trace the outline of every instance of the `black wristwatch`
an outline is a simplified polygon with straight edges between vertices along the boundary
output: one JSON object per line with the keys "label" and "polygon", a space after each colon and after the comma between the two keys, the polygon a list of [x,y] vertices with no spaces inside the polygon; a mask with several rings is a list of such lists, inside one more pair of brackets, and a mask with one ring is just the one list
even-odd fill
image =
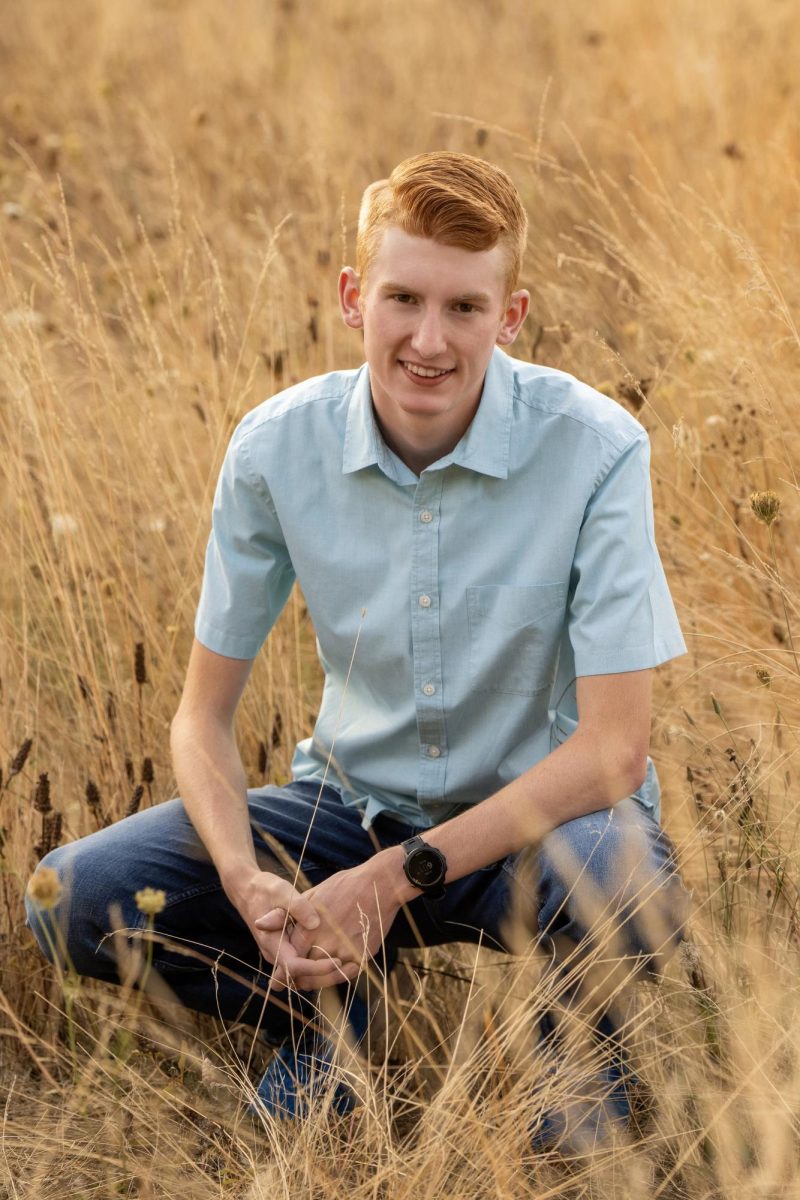
{"label": "black wristwatch", "polygon": [[447,869],[447,860],[440,850],[425,843],[418,834],[401,843],[405,854],[403,867],[404,873],[411,884],[420,889],[423,894],[432,899],[439,900],[445,896],[444,882]]}

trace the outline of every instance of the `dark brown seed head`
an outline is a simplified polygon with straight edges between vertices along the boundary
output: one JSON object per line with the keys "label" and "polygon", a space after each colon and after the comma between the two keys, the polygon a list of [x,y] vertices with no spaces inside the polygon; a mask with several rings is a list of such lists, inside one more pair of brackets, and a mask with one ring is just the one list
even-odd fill
{"label": "dark brown seed head", "polygon": [[144,786],[140,784],[135,788],[130,801],[124,813],[126,817],[134,815],[139,809],[144,792]]}
{"label": "dark brown seed head", "polygon": [[52,806],[50,798],[50,786],[48,774],[46,772],[39,775],[34,796],[34,809],[44,815],[52,810]]}
{"label": "dark brown seed head", "polygon": [[258,744],[258,771],[262,776],[266,774],[268,763],[268,754],[265,742],[262,739]]}
{"label": "dark brown seed head", "polygon": [[141,778],[142,782],[148,784],[153,782],[154,778],[153,762],[151,757],[144,757],[142,765]]}
{"label": "dark brown seed head", "polygon": [[129,783],[133,784],[135,779],[135,775],[133,762],[129,755],[125,757],[125,772]]}
{"label": "dark brown seed head", "polygon": [[145,648],[143,643],[139,642],[135,644],[135,679],[137,684],[141,686],[147,682],[147,676],[145,658]]}
{"label": "dark brown seed head", "polygon": [[113,692],[109,692],[107,697],[106,712],[109,720],[113,725],[116,715],[116,706]]}
{"label": "dark brown seed head", "polygon": [[12,759],[9,772],[9,780],[23,769],[28,757],[32,744],[32,739],[27,737],[23,742],[16,754]]}
{"label": "dark brown seed head", "polygon": [[85,797],[87,805],[92,812],[96,814],[99,813],[101,806],[101,800],[99,790],[95,782],[91,778],[87,780],[85,791]]}
{"label": "dark brown seed head", "polygon": [[60,844],[62,832],[62,814],[59,812],[53,812],[52,814],[44,817],[41,843],[42,857]]}
{"label": "dark brown seed head", "polygon": [[91,692],[88,684],[84,677],[78,673],[77,678],[82,698],[87,701],[91,700]]}
{"label": "dark brown seed head", "polygon": [[282,718],[281,714],[278,710],[275,714],[271,735],[271,743],[273,747],[277,747],[280,744],[282,731]]}

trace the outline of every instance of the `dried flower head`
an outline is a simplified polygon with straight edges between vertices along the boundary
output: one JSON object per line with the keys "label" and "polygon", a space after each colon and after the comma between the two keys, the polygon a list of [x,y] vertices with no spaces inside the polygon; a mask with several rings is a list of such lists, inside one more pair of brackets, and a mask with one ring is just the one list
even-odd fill
{"label": "dried flower head", "polygon": [[87,781],[85,789],[85,798],[87,806],[93,814],[97,816],[101,815],[101,800],[99,790],[95,782],[90,777]]}
{"label": "dried flower head", "polygon": [[141,775],[141,779],[143,783],[152,783],[154,780],[154,772],[152,758],[148,756],[143,759]]}
{"label": "dried flower head", "polygon": [[33,803],[35,810],[43,814],[47,814],[52,810],[52,806],[50,798],[50,786],[48,773],[44,772],[39,775],[35,791]]}
{"label": "dried flower head", "polygon": [[124,814],[125,817],[132,816],[139,810],[144,792],[144,786],[140,783],[134,790]]}
{"label": "dried flower head", "polygon": [[137,907],[140,911],[148,916],[154,916],[160,913],[164,908],[166,904],[166,893],[161,889],[154,889],[149,887],[140,890],[135,893],[135,899]]}
{"label": "dried flower head", "polygon": [[145,659],[145,648],[143,643],[139,642],[135,644],[135,680],[138,685],[144,685],[147,681],[147,675]]}
{"label": "dried flower head", "polygon": [[27,890],[30,897],[39,908],[48,910],[54,908],[60,899],[62,890],[58,874],[54,868],[40,866],[29,880]]}
{"label": "dried flower head", "polygon": [[26,762],[32,746],[32,738],[26,738],[11,761],[8,779],[8,781],[22,770]]}
{"label": "dried flower head", "polygon": [[760,492],[753,492],[750,496],[750,502],[753,512],[757,518],[768,526],[772,524],[779,514],[781,502],[777,494],[772,489]]}
{"label": "dried flower head", "polygon": [[263,776],[266,774],[268,765],[268,754],[266,745],[264,741],[260,740],[258,744],[258,772]]}
{"label": "dried flower head", "polygon": [[42,815],[42,831],[41,840],[37,849],[38,854],[43,857],[59,845],[61,841],[63,818],[61,812],[54,812]]}
{"label": "dried flower head", "polygon": [[759,667],[755,669],[756,677],[762,685],[768,688],[770,686],[772,677],[769,672],[765,668]]}

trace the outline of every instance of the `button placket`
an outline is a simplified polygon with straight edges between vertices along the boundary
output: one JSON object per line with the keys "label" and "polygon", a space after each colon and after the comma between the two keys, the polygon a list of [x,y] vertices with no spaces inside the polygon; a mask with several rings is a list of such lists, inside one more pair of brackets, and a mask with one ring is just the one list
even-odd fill
{"label": "button placket", "polygon": [[445,471],[437,471],[421,475],[414,497],[411,576],[412,584],[411,629],[416,711],[420,753],[419,757],[417,799],[422,806],[439,804],[443,799],[446,767],[446,739],[441,682],[442,659],[439,621],[438,518]]}

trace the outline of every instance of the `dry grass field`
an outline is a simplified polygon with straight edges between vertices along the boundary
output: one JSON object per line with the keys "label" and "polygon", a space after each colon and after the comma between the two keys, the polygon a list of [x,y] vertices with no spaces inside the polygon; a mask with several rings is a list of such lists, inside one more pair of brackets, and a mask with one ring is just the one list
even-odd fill
{"label": "dry grass field", "polygon": [[[800,116],[797,67],[800,21],[794,0],[693,2],[490,0],[118,0],[6,4],[0,28],[0,1035],[0,1195],[8,1200],[287,1198],[569,1197],[757,1200],[800,1196],[800,847],[798,839],[800,684],[800,411]],[[243,413],[293,380],[361,362],[361,346],[335,310],[335,273],[352,258],[359,193],[403,156],[439,146],[484,155],[514,175],[532,219],[523,283],[533,292],[533,317],[513,352],[576,373],[634,412],[651,436],[657,538],[690,653],[656,671],[652,751],[663,786],[663,815],[694,897],[690,947],[630,1000],[630,1035],[649,1100],[631,1137],[576,1163],[526,1152],[524,1128],[534,1067],[523,1055],[536,997],[536,950],[503,959],[460,946],[410,955],[386,999],[390,1070],[351,1060],[365,1104],[349,1120],[322,1112],[303,1126],[252,1123],[244,1113],[266,1056],[247,1030],[188,1015],[181,1021],[140,992],[57,976],[24,925],[23,890],[42,850],[175,795],[167,735],[186,669],[216,476],[230,434]],[[295,594],[257,661],[237,718],[240,749],[251,786],[287,777],[293,745],[312,725],[321,682],[302,598]]]}

